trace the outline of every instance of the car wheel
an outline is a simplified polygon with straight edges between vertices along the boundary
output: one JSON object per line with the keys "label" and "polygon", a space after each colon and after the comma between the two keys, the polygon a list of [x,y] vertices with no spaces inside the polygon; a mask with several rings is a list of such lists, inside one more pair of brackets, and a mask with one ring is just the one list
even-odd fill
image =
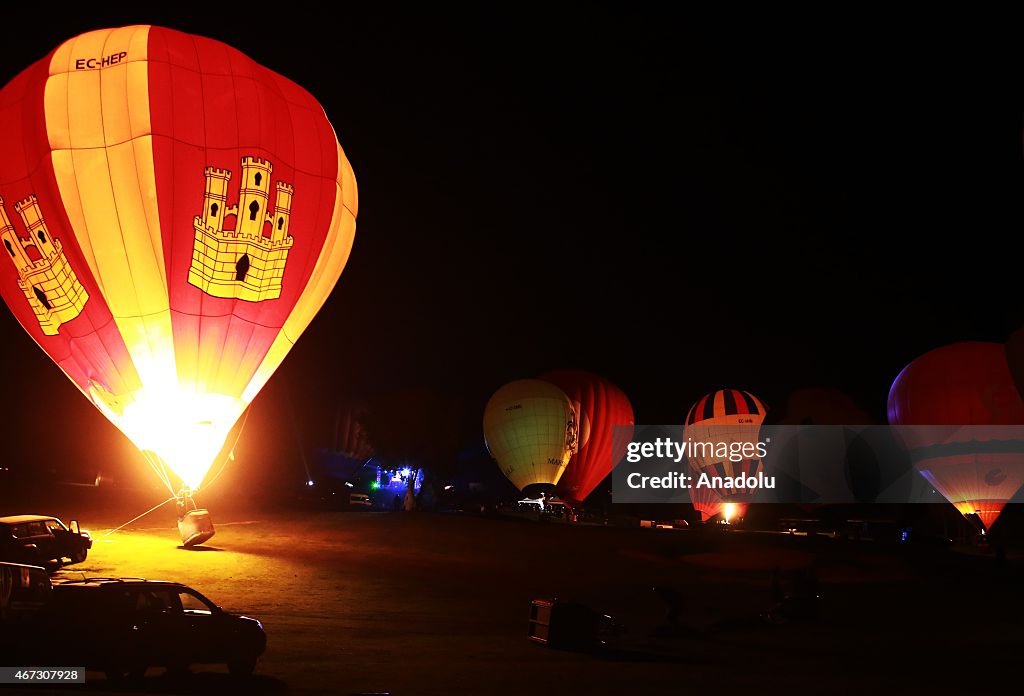
{"label": "car wheel", "polygon": [[253,674],[256,666],[257,658],[253,656],[241,656],[235,658],[228,662],[227,666],[230,674],[235,677],[247,677]]}
{"label": "car wheel", "polygon": [[88,550],[84,548],[81,548],[74,551],[70,556],[71,563],[75,563],[75,564],[84,562],[87,558],[88,554]]}

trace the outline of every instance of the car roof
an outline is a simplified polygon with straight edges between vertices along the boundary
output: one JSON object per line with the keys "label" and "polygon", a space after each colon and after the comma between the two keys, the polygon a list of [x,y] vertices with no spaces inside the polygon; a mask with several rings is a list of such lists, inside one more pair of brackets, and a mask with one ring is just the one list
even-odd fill
{"label": "car roof", "polygon": [[18,515],[16,516],[0,517],[0,524],[21,524],[31,522],[45,521],[58,519],[52,516],[30,515]]}
{"label": "car roof", "polygon": [[86,578],[79,580],[69,580],[54,582],[53,587],[86,587],[129,586],[134,587],[145,586],[149,587],[156,586],[176,588],[185,586],[180,583],[170,581],[154,580],[149,580],[142,578]]}

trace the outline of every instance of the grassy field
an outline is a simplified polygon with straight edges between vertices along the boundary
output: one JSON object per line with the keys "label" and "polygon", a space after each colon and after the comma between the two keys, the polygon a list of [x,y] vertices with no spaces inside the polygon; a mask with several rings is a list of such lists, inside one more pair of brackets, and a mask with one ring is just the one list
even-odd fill
{"label": "grassy field", "polygon": [[[995,569],[991,559],[821,539],[783,538],[770,534],[585,527],[450,515],[387,513],[278,513],[258,518],[237,514],[217,519],[217,534],[206,551],[181,550],[170,510],[163,510],[118,533],[102,536],[115,522],[98,515],[81,520],[98,537],[88,561],[56,573],[55,580],[82,576],[139,576],[188,583],[227,609],[260,618],[270,641],[255,678],[243,687],[247,693],[525,694],[852,693],[984,690],[1010,678],[1021,647],[1021,576],[1017,568]],[[530,643],[526,637],[529,603],[535,597],[577,598],[615,616],[628,629],[620,640],[624,651],[613,658],[553,650]],[[758,617],[771,603],[772,571],[815,567],[823,594],[819,619],[773,626]],[[240,693],[222,667],[194,667],[191,680],[171,682],[154,669],[132,691],[156,693]],[[657,584],[680,591],[684,631],[665,636],[666,606],[651,589]],[[90,676],[89,692],[110,688],[99,674]]]}

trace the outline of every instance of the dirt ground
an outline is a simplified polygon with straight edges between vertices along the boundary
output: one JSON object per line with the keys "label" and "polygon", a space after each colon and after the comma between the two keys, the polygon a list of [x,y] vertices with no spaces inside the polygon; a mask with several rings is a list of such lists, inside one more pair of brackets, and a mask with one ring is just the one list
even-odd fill
{"label": "dirt ground", "polygon": [[[88,576],[133,576],[180,581],[191,585],[228,610],[260,618],[268,634],[268,648],[252,681],[238,685],[222,667],[194,667],[191,679],[173,683],[154,668],[143,681],[119,692],[164,693],[300,693],[424,695],[493,694],[608,694],[781,693],[947,692],[1008,683],[1024,640],[1020,631],[1024,608],[1020,568],[996,568],[992,559],[949,552],[764,534],[587,527],[442,514],[333,512],[215,515],[217,534],[203,551],[181,550],[170,510],[157,512],[123,531],[103,536],[116,522],[99,514],[80,520],[97,538],[88,561],[55,573],[54,579]],[[575,598],[611,614],[626,627],[615,655],[600,656],[548,649],[527,641],[527,617],[533,597]],[[815,567],[823,596],[818,620],[772,625],[758,617],[771,603],[771,572]],[[683,630],[666,635],[667,606],[652,589],[655,585],[679,591]],[[101,692],[114,688],[92,672],[89,685],[62,691]]]}

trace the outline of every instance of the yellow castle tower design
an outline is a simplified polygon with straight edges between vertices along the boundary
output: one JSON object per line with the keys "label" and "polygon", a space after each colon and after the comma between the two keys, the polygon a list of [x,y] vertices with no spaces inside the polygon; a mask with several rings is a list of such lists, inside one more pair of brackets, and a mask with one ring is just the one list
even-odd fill
{"label": "yellow castle tower design", "polygon": [[[51,238],[37,200],[34,194],[14,204],[14,209],[21,218],[28,233],[28,238],[19,237],[7,214],[3,198],[0,196],[0,237],[19,275],[18,284],[35,314],[45,335],[56,335],[61,325],[77,317],[83,309],[89,297],[67,260],[60,240]],[[38,258],[33,258],[28,251],[31,246],[38,252]]]}
{"label": "yellow castle tower design", "polygon": [[[195,239],[188,282],[215,297],[240,299],[256,302],[280,297],[284,270],[294,239],[289,234],[291,204],[294,191],[291,185],[278,181],[275,185],[275,198],[273,212],[269,207],[269,194],[272,165],[269,161],[247,156],[241,159],[242,177],[237,205],[227,206],[228,186],[232,172],[208,166],[204,171],[206,183],[203,214],[194,218]],[[233,230],[224,230],[225,218],[234,215],[235,223]]]}

